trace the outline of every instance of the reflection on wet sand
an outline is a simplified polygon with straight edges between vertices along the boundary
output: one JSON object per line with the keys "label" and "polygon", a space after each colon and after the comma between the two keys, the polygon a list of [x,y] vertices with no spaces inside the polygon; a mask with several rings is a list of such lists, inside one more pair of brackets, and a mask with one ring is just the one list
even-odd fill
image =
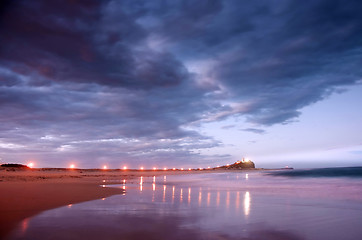
{"label": "reflection on wet sand", "polygon": [[250,193],[248,192],[246,192],[244,196],[244,212],[245,216],[248,216],[250,212],[250,201],[251,203]]}
{"label": "reflection on wet sand", "polygon": [[190,204],[191,200],[191,189],[189,186],[188,191],[188,204]]}
{"label": "reflection on wet sand", "polygon": [[[159,177],[162,183],[162,187],[158,187],[157,180],[158,177],[154,176],[152,177],[152,181],[147,184],[147,180],[141,175],[139,183],[139,191],[144,192],[145,190],[152,191],[151,197],[151,201],[153,202],[157,201],[157,197],[162,203],[168,202],[166,197],[171,197],[170,199],[172,204],[179,202],[180,204],[187,203],[187,205],[191,205],[196,204],[200,207],[204,206],[209,207],[224,207],[227,209],[231,208],[239,211],[241,205],[243,208],[241,214],[248,216],[250,213],[250,209],[251,199],[250,192],[247,191],[243,192],[239,191],[219,190],[216,191],[209,188],[205,189],[201,187],[194,188],[190,187],[186,188],[180,186],[174,185],[169,190],[167,187],[167,180],[166,176]],[[123,183],[122,188],[126,190],[126,182],[124,179]],[[195,191],[194,195],[190,194]]]}
{"label": "reflection on wet sand", "polygon": [[[350,205],[346,208],[345,202],[331,201],[327,208],[317,200],[304,199],[280,195],[275,196],[261,193],[250,185],[256,176],[249,172],[249,176],[244,173],[236,175],[231,173],[227,175],[203,175],[207,181],[197,182],[201,178],[192,176],[184,177],[185,181],[180,181],[180,177],[169,176],[141,177],[135,180],[120,180],[119,187],[128,190],[124,196],[118,195],[107,198],[102,201],[97,200],[74,205],[45,212],[29,220],[24,220],[19,226],[18,231],[9,240],[50,239],[54,240],[69,239],[87,239],[91,240],[108,239],[165,239],[169,240],[186,239],[263,240],[309,240],[318,239],[322,240],[337,239],[351,240],[360,239],[362,231],[356,224],[362,220],[360,213],[362,209],[360,205]],[[269,178],[263,179],[264,184],[274,180]],[[272,184],[280,184],[278,179]]]}

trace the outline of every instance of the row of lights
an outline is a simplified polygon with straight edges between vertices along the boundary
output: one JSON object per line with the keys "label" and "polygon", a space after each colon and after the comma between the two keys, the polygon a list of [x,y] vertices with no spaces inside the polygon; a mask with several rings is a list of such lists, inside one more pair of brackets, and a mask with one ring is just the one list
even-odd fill
{"label": "row of lights", "polygon": [[[33,168],[35,164],[32,162],[31,162],[26,165],[30,168]],[[69,167],[70,169],[74,169],[76,168],[75,164],[70,164]],[[105,165],[101,168],[104,170],[106,170],[108,169],[107,165]],[[251,161],[248,159],[244,159],[246,160],[242,160],[245,162]],[[127,166],[125,166],[124,165],[123,170],[127,170]],[[155,167],[153,167],[152,170],[159,170]],[[144,167],[140,167],[140,170],[144,170]],[[205,168],[198,168],[198,170],[202,170]],[[180,168],[181,171],[185,170],[184,168]],[[163,170],[168,170],[167,168],[163,168]],[[190,171],[193,169],[189,168],[187,169]],[[212,167],[208,166],[207,169],[209,169]],[[172,168],[172,170],[176,170],[176,168]],[[231,164],[226,164],[226,166],[228,166]],[[236,162],[238,163],[242,162],[240,161]],[[219,166],[215,167],[217,168],[221,167]]]}
{"label": "row of lights", "polygon": [[[33,168],[35,164],[32,162],[31,162],[26,165],[30,168]],[[69,167],[70,169],[74,169],[76,168],[75,164],[70,164]],[[192,169],[193,168],[183,169],[185,168],[180,168],[181,171],[186,170],[187,170],[191,171]],[[107,165],[105,165],[101,168],[104,170],[107,170],[108,169]],[[126,170],[128,169],[127,166],[125,166],[121,169]],[[145,170],[144,167],[140,167],[140,170]],[[152,170],[159,170],[155,167],[153,167]],[[199,170],[203,170],[205,168],[198,168]],[[164,168],[162,169],[164,170],[168,170],[170,169]],[[210,167],[210,166],[206,168],[208,169],[212,168]],[[172,168],[172,170],[176,170],[176,168]],[[217,167],[219,167],[218,165]]]}

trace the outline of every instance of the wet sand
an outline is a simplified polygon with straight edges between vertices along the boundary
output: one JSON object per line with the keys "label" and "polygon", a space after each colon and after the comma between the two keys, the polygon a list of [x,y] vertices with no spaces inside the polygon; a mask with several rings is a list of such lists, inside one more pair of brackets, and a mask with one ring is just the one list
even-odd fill
{"label": "wet sand", "polygon": [[[126,193],[49,210],[21,221],[5,239],[10,240],[27,240],[42,239],[46,240],[81,239],[97,240],[102,239],[127,239],[131,240],[148,239],[189,239],[200,240],[204,239],[245,240],[322,240],[339,239],[350,240],[361,239],[362,231],[359,225],[362,220],[362,184],[359,178],[341,177],[315,178],[274,176],[271,172],[251,171],[207,171],[190,174],[175,172],[172,177],[164,172],[159,176],[154,173],[142,172],[141,176],[129,179],[121,177],[115,180],[105,179],[104,184],[111,182],[119,182],[112,188],[125,189]],[[147,178],[146,174],[154,175]]]}
{"label": "wet sand", "polygon": [[144,171],[124,170],[76,169],[54,169],[50,168],[44,169],[24,169],[4,168],[0,167],[0,190],[1,194],[0,203],[0,238],[9,233],[21,220],[35,215],[43,211],[71,204],[98,199],[117,194],[121,194],[124,190],[117,188],[105,188],[101,185],[116,183],[120,178],[125,179],[129,179],[137,177],[141,175],[146,176],[150,176],[184,174],[193,174],[201,171]]}

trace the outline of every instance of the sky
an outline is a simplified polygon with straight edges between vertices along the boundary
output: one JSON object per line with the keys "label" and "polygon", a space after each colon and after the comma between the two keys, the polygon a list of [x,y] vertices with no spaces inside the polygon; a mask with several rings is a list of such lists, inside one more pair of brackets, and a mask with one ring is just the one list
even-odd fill
{"label": "sky", "polygon": [[25,163],[34,162],[36,167],[66,167],[72,163],[81,168],[97,168],[107,164],[110,168],[169,167],[206,167],[231,163],[246,157],[251,158],[258,167],[283,167],[287,165],[295,168],[358,166],[362,164],[362,1],[315,0],[305,1],[276,0],[260,1],[220,0],[211,1],[147,0],[98,1],[84,0],[43,0],[31,1],[19,0],[2,2],[0,15],[0,162]]}

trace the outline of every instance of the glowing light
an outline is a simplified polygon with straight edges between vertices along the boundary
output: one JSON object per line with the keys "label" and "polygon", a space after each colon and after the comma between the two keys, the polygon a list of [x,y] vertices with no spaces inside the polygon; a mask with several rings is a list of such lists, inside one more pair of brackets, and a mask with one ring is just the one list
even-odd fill
{"label": "glowing light", "polygon": [[176,168],[173,168],[173,170],[176,170]]}
{"label": "glowing light", "polygon": [[220,202],[220,192],[219,191],[217,192],[216,205],[219,206]]}
{"label": "glowing light", "polygon": [[31,218],[27,218],[23,220],[21,224],[21,229],[23,234],[25,234],[28,228],[29,219]]}
{"label": "glowing light", "polygon": [[172,204],[174,202],[175,194],[175,186],[173,186],[172,189]]}
{"label": "glowing light", "polygon": [[202,189],[201,187],[199,190],[198,202],[200,207],[202,200],[202,191],[201,193]]}
{"label": "glowing light", "polygon": [[72,204],[68,204],[68,208],[71,208],[72,206]]}
{"label": "glowing light", "polygon": [[193,169],[189,168],[188,170],[191,171]]}
{"label": "glowing light", "polygon": [[247,173],[245,176],[246,180],[247,179],[249,178]]}
{"label": "glowing light", "polygon": [[244,162],[249,162],[251,160],[247,158],[246,159],[245,157]]}
{"label": "glowing light", "polygon": [[154,192],[156,189],[156,184],[154,182],[152,185],[153,188],[152,188]]}
{"label": "glowing light", "polygon": [[250,211],[250,201],[251,203],[250,193],[248,192],[246,192],[244,196],[244,213],[247,217],[249,215]]}
{"label": "glowing light", "polygon": [[191,188],[188,188],[188,202],[190,205],[191,199]]}
{"label": "glowing light", "polygon": [[218,164],[217,168],[221,167],[219,166]]}
{"label": "glowing light", "polygon": [[74,163],[73,165],[72,163],[69,168],[72,169],[76,168],[75,167]]}
{"label": "glowing light", "polygon": [[231,164],[226,164],[226,166],[229,166]]}
{"label": "glowing light", "polygon": [[183,190],[181,187],[180,192],[180,202],[184,201],[183,200]]}
{"label": "glowing light", "polygon": [[27,167],[31,168],[35,165],[33,164],[35,163],[31,162],[27,164]]}
{"label": "glowing light", "polygon": [[153,183],[155,183],[156,179],[155,175],[154,177],[153,175]]}
{"label": "glowing light", "polygon": [[167,169],[168,168],[164,168],[162,169],[166,171]]}
{"label": "glowing light", "polygon": [[199,168],[199,170],[203,170],[203,168]]}
{"label": "glowing light", "polygon": [[141,176],[140,181],[140,190],[142,193],[143,187],[143,176]]}
{"label": "glowing light", "polygon": [[210,192],[208,192],[207,197],[207,206],[211,205],[210,204],[210,196],[211,196]]}
{"label": "glowing light", "polygon": [[166,181],[166,176],[164,176],[164,181]]}
{"label": "glowing light", "polygon": [[210,169],[210,166],[208,166],[208,169]]}
{"label": "glowing light", "polygon": [[105,200],[107,198],[103,198],[100,200]]}
{"label": "glowing light", "polygon": [[181,168],[181,171],[185,170],[183,169],[185,168]]}
{"label": "glowing light", "polygon": [[163,185],[163,200],[161,201],[165,202],[166,190],[166,185]]}
{"label": "glowing light", "polygon": [[239,209],[240,197],[240,193],[238,190],[236,198],[236,209]]}
{"label": "glowing light", "polygon": [[153,170],[157,170],[157,168],[155,167],[153,167]]}
{"label": "glowing light", "polygon": [[124,165],[123,170],[127,170],[127,166],[125,166]]}
{"label": "glowing light", "polygon": [[140,170],[144,170],[144,167],[140,167]]}
{"label": "glowing light", "polygon": [[107,168],[106,164],[105,166],[104,164],[103,169],[106,170]]}

